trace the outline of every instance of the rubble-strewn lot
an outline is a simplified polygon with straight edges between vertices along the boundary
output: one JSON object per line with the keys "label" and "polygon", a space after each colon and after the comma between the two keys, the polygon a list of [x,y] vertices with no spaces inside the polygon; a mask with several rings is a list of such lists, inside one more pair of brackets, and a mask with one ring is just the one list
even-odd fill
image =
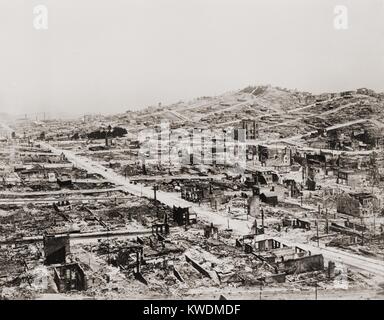
{"label": "rubble-strewn lot", "polygon": [[108,116],[89,116],[85,119],[32,121],[25,118],[7,122],[8,134],[0,138],[0,297],[6,299],[72,298],[77,299],[136,299],[145,298],[216,299],[220,297],[254,299],[325,299],[336,298],[381,299],[384,279],[384,171],[384,130],[384,96],[365,89],[347,92],[316,95],[261,85],[214,97],[204,97],[157,108]]}

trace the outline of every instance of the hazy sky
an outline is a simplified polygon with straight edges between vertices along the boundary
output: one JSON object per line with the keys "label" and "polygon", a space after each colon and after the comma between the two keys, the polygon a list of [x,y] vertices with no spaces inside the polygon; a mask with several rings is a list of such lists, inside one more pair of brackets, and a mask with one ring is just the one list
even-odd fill
{"label": "hazy sky", "polygon": [[[378,91],[384,91],[384,0],[147,0],[0,0],[0,112],[31,113],[38,111],[81,112],[116,112],[145,107],[160,102],[164,104],[206,95],[216,95],[252,84],[269,84],[309,91],[318,92],[369,87]],[[36,30],[33,25],[33,7],[40,4],[48,7],[48,30]],[[344,5],[348,7],[349,30],[334,29],[335,5]]]}

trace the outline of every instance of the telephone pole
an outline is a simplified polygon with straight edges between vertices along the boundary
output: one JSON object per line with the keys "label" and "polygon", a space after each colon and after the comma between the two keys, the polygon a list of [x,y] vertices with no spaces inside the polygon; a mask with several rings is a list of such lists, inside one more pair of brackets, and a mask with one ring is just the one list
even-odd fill
{"label": "telephone pole", "polygon": [[318,220],[316,220],[316,226],[317,240],[317,244],[319,248],[319,233]]}
{"label": "telephone pole", "polygon": [[154,198],[156,209],[156,216],[158,219],[159,215],[159,211],[157,197],[157,192],[159,188],[158,185],[156,185],[153,187],[154,193]]}

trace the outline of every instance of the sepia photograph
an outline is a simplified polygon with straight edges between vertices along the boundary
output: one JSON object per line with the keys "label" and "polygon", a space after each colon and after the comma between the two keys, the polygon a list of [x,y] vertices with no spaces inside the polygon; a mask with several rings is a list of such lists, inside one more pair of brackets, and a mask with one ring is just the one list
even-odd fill
{"label": "sepia photograph", "polygon": [[[384,300],[384,0],[18,0],[0,0],[0,300],[132,300],[145,304],[136,306],[142,317],[196,315],[239,315],[242,300]],[[182,307],[176,301],[190,303]]]}

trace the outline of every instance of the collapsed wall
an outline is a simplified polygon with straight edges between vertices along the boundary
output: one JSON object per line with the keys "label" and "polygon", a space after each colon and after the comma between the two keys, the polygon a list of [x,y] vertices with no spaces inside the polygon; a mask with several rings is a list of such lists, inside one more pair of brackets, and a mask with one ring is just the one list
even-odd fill
{"label": "collapsed wall", "polygon": [[295,274],[308,272],[324,270],[324,260],[323,255],[319,254],[320,255],[312,255],[299,258],[295,259],[291,259],[283,261],[277,263],[278,270],[285,272],[287,274]]}

